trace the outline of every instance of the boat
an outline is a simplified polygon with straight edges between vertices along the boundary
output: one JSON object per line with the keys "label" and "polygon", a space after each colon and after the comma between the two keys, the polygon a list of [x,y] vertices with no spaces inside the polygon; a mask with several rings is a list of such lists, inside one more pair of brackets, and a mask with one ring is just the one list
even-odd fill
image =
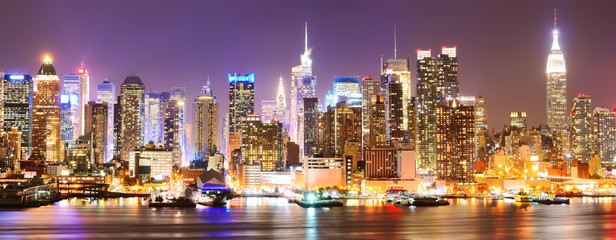
{"label": "boat", "polygon": [[419,196],[412,199],[412,203],[410,203],[414,206],[440,206],[449,205],[449,202],[441,198],[426,196]]}
{"label": "boat", "polygon": [[514,198],[516,202],[532,202],[535,200],[529,195],[515,195]]}
{"label": "boat", "polygon": [[343,205],[342,201],[336,200],[317,200],[313,201],[299,200],[294,201],[300,206],[306,208],[310,208],[329,207],[342,207]]}
{"label": "boat", "polygon": [[162,201],[162,198],[159,198],[155,201],[150,200],[148,203],[148,207],[154,207],[158,208],[163,207],[190,207],[188,208],[196,207],[196,203],[189,199],[187,198],[181,197],[177,199],[169,201]]}
{"label": "boat", "polygon": [[537,202],[541,204],[549,205],[556,204],[570,204],[570,199],[566,198],[554,197],[556,198],[543,198],[535,199],[535,202]]}

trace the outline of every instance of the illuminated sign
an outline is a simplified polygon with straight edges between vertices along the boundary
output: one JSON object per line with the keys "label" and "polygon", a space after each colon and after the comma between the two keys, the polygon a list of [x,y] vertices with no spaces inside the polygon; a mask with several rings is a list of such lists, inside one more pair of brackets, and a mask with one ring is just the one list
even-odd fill
{"label": "illuminated sign", "polygon": [[530,161],[537,162],[535,161],[539,161],[539,156],[533,155],[532,157],[531,155]]}
{"label": "illuminated sign", "polygon": [[236,73],[232,74],[228,74],[229,83],[230,82],[247,82],[254,83],[254,73],[251,73],[253,74],[243,76]]}
{"label": "illuminated sign", "polygon": [[10,74],[9,79],[14,80],[24,80],[25,78],[25,76],[23,75],[11,75]]}

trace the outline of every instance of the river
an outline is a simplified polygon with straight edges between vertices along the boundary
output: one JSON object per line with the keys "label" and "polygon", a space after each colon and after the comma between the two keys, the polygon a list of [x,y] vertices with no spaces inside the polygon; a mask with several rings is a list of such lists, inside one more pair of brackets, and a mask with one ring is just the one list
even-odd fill
{"label": "river", "polygon": [[520,205],[508,200],[476,199],[452,199],[450,206],[432,207],[398,207],[379,200],[347,200],[344,207],[328,209],[304,209],[281,198],[245,198],[233,199],[226,208],[215,208],[200,206],[193,209],[155,209],[147,207],[147,202],[138,198],[98,199],[75,199],[59,201],[53,205],[29,209],[0,209],[0,238],[7,239],[36,238],[118,239],[135,238],[142,239],[163,238],[274,238],[297,239],[481,239],[588,239],[616,237],[616,198],[573,198],[571,205]]}

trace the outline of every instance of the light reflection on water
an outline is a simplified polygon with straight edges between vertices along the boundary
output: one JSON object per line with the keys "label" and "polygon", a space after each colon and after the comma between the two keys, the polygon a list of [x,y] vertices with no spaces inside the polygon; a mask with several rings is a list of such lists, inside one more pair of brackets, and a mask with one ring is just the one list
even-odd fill
{"label": "light reflection on water", "polygon": [[497,200],[476,198],[460,199],[450,199],[451,206],[435,207],[401,207],[386,203],[379,199],[346,199],[346,206],[340,208],[304,209],[294,204],[289,204],[285,198],[241,198],[232,200],[226,207],[218,208],[201,206],[191,209],[180,209],[168,208],[162,209],[148,208],[146,200],[138,198],[94,199],[81,199],[73,198],[44,207],[29,209],[0,209],[0,238],[18,238],[22,237],[41,238],[196,238],[208,237],[215,238],[233,237],[244,238],[303,238],[307,239],[340,238],[360,239],[413,237],[434,239],[447,238],[568,238],[598,238],[614,236],[616,232],[616,213],[613,213],[615,201],[611,198],[574,198],[570,205],[546,205],[514,203],[510,200]]}

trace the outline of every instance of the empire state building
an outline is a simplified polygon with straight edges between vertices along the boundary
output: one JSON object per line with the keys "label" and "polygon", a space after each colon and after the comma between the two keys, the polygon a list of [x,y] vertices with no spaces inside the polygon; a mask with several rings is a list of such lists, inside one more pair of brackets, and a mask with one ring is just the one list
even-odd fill
{"label": "empire state building", "polygon": [[547,83],[546,86],[546,99],[547,123],[553,132],[561,132],[566,130],[568,126],[567,117],[567,105],[566,98],[567,100],[566,83],[566,70],[563,52],[561,50],[558,40],[558,32],[556,28],[556,9],[554,15],[554,21],[553,40],[551,50],[548,56],[546,74]]}

